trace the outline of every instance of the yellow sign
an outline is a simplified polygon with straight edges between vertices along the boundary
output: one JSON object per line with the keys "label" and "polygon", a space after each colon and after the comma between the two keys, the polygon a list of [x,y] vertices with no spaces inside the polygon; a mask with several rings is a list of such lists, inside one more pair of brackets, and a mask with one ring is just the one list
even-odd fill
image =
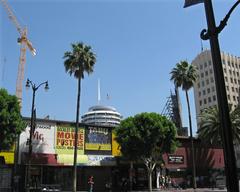
{"label": "yellow sign", "polygon": [[120,146],[115,139],[116,137],[114,133],[112,135],[112,155],[115,156],[121,156]]}
{"label": "yellow sign", "polygon": [[0,152],[0,156],[3,156],[5,160],[5,163],[8,164],[14,164],[14,152],[12,151],[8,152]]}
{"label": "yellow sign", "polygon": [[[73,154],[75,143],[75,128],[70,126],[66,126],[62,125],[64,126],[57,126],[56,133],[55,149],[57,154]],[[84,130],[83,128],[79,128],[78,131],[78,139],[77,143],[78,153],[79,155],[83,155],[84,153]]]}
{"label": "yellow sign", "polygon": [[85,146],[86,149],[89,150],[104,150],[108,151],[111,150],[111,144],[98,144],[90,143],[86,143]]}

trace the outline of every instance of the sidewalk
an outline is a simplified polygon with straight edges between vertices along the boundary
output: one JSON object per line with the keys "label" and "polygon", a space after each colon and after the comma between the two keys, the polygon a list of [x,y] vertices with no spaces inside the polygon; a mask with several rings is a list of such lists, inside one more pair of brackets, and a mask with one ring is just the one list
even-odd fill
{"label": "sidewalk", "polygon": [[[195,191],[194,190],[193,188],[188,188],[190,189],[169,189],[165,190],[159,189],[153,189],[153,192],[228,192],[227,191],[226,189],[222,189],[214,188],[215,189],[207,188],[203,188],[195,189]],[[137,191],[133,190],[135,191],[127,191],[130,192],[148,192],[148,190]],[[99,191],[95,189],[94,192],[100,192],[100,191]],[[86,191],[77,191],[80,192],[88,192]],[[64,192],[71,192],[69,191],[61,191]],[[101,192],[104,192],[102,190]],[[112,192],[114,192],[113,190]]]}

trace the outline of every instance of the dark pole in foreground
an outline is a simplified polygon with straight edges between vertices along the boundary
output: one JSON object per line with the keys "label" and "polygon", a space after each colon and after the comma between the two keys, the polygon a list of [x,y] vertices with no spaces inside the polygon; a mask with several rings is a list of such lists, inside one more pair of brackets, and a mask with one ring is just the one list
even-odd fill
{"label": "dark pole in foreground", "polygon": [[211,52],[215,77],[217,95],[219,112],[221,128],[221,133],[225,163],[225,170],[227,186],[228,192],[239,192],[238,180],[237,175],[236,161],[234,151],[233,139],[232,134],[232,129],[229,112],[228,103],[226,92],[224,77],[222,66],[221,56],[220,51],[218,39],[218,35],[226,24],[222,27],[222,22],[218,28],[216,26],[215,21],[212,4],[212,0],[204,0],[205,9],[207,22],[208,26],[208,31],[204,29],[201,33],[201,38],[204,40],[210,39]]}
{"label": "dark pole in foreground", "polygon": [[30,132],[29,141],[28,146],[29,144],[28,159],[28,163],[27,174],[26,181],[27,187],[26,191],[30,191],[31,184],[30,179],[31,181],[31,165],[32,147],[32,138],[34,134],[35,128],[36,115],[35,114],[35,94],[38,89],[40,86],[45,84],[45,90],[47,90],[49,89],[48,85],[48,81],[46,81],[42,83],[37,86],[31,81],[28,78],[27,80],[26,87],[29,88],[31,84],[32,92],[33,90],[32,103],[31,115]]}

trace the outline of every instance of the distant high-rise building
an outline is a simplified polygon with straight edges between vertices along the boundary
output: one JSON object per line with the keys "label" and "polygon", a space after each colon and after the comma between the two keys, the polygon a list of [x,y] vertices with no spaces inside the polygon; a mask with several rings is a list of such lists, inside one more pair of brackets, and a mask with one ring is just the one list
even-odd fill
{"label": "distant high-rise building", "polygon": [[[194,86],[194,94],[196,110],[196,115],[198,116],[203,109],[216,105],[217,105],[217,99],[215,82],[213,65],[212,61],[211,50],[205,50],[200,53],[191,63],[197,68],[197,80]],[[224,76],[228,102],[230,104],[235,108],[239,104],[240,74],[240,58],[227,53],[221,52],[221,56]],[[199,124],[198,119],[197,117],[197,122]]]}
{"label": "distant high-rise building", "polygon": [[98,125],[105,125],[112,126],[116,126],[120,124],[121,116],[122,115],[118,112],[117,112],[115,108],[110,106],[97,105],[89,108],[88,112],[83,115],[82,118],[82,123]]}

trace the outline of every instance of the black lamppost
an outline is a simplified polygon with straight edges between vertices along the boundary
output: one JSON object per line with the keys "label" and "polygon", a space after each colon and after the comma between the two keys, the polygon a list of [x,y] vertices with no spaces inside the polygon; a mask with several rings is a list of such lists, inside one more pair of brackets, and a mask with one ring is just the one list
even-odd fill
{"label": "black lamppost", "polygon": [[32,146],[32,137],[34,133],[35,129],[36,114],[35,103],[35,94],[39,87],[43,85],[45,85],[45,89],[47,92],[48,88],[49,90],[48,81],[46,81],[38,85],[37,85],[31,81],[32,80],[27,79],[26,86],[26,88],[30,88],[31,87],[33,92],[32,103],[31,116],[30,133],[28,144],[29,146],[28,157],[28,161],[27,178],[27,182],[26,180],[27,187],[27,191],[30,191],[30,168],[31,164]]}
{"label": "black lamppost", "polygon": [[228,192],[238,192],[239,188],[237,174],[236,160],[234,150],[232,131],[232,127],[229,113],[228,102],[226,92],[224,77],[221,58],[218,36],[223,29],[224,29],[231,14],[235,8],[240,2],[239,0],[234,4],[225,17],[220,23],[219,27],[216,27],[213,9],[211,0],[204,0],[204,4],[205,8],[207,22],[208,26],[208,30],[204,29],[201,33],[201,37],[204,41],[209,39],[210,42],[212,58],[215,77],[217,95],[221,129],[220,131],[223,144],[225,165],[225,170],[227,186]]}

